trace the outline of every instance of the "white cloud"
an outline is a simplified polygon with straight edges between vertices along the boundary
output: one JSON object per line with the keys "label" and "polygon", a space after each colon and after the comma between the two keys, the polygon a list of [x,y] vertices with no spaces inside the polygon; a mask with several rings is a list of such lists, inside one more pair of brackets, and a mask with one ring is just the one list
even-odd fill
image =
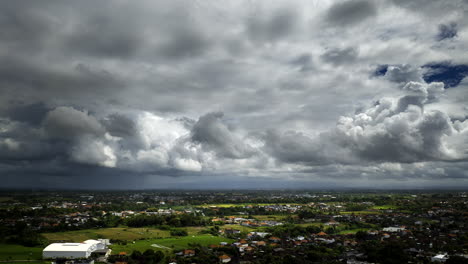
{"label": "white cloud", "polygon": [[98,165],[106,167],[116,167],[117,159],[116,155],[111,147],[98,140],[91,138],[86,137],[81,139],[78,144],[73,147],[70,154],[71,159],[75,161],[80,163],[84,163],[94,165]]}

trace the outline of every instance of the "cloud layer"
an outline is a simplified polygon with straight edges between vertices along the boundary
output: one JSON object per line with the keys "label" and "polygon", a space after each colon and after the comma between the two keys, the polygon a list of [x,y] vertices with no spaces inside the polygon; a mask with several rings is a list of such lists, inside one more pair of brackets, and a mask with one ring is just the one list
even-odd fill
{"label": "cloud layer", "polygon": [[[0,174],[7,186],[63,186],[89,187],[89,178],[103,183],[114,176],[114,188],[176,188],[178,183],[196,182],[195,186],[221,187],[225,181],[242,186],[252,178],[255,186],[268,186],[269,180],[277,187],[291,182],[325,186],[459,186],[468,184],[468,108],[468,87],[466,49],[468,26],[466,1],[337,1],[280,2],[262,1],[163,1],[73,2],[47,1],[36,4],[25,1],[13,1],[0,4],[0,56],[3,62],[0,71]],[[139,182],[129,187],[128,182]]]}

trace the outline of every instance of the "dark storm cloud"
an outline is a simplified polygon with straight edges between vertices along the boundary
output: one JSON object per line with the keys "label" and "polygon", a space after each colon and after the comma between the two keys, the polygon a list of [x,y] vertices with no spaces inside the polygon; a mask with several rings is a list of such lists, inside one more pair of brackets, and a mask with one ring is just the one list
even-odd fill
{"label": "dark storm cloud", "polygon": [[455,23],[451,23],[447,24],[440,24],[438,27],[438,33],[436,37],[437,41],[441,41],[445,39],[449,39],[453,38],[457,36],[457,24]]}
{"label": "dark storm cloud", "polygon": [[351,161],[350,154],[346,149],[338,147],[335,143],[331,141],[328,135],[323,134],[316,138],[313,138],[296,131],[289,131],[282,134],[272,131],[268,131],[264,138],[266,148],[269,153],[280,161],[290,163],[299,163],[309,165],[323,165],[335,163],[348,163]]}
{"label": "dark storm cloud", "polygon": [[50,160],[66,153],[66,143],[59,140],[50,140],[45,138],[40,128],[29,122],[19,122],[6,119],[0,119],[0,126],[1,130],[0,135],[0,160],[3,162],[10,162],[24,164],[38,160]]}
{"label": "dark storm cloud", "polygon": [[313,69],[313,59],[311,55],[312,54],[310,54],[305,53],[300,55],[291,61],[291,63],[293,66],[297,66],[301,72],[305,72],[309,71]]}
{"label": "dark storm cloud", "polygon": [[162,46],[161,50],[164,55],[171,59],[177,59],[197,56],[203,54],[209,47],[211,43],[203,33],[195,28],[187,27],[176,28],[174,34]]}
{"label": "dark storm cloud", "polygon": [[[0,67],[0,89],[7,93],[12,95],[20,93],[20,91],[29,91],[28,96],[44,100],[49,99],[54,96],[58,96],[66,98],[75,98],[83,95],[84,91],[95,92],[96,94],[105,93],[107,94],[107,90],[115,90],[123,87],[123,81],[115,79],[115,76],[104,70],[96,70],[84,64],[80,64],[72,66],[63,67],[59,69],[49,68],[47,64],[43,65],[39,62],[29,61],[25,58],[10,56],[0,57],[4,63]],[[23,93],[20,95],[24,96],[27,94]]]}
{"label": "dark storm cloud", "polygon": [[435,0],[414,0],[410,1],[404,0],[391,0],[396,5],[405,8],[414,12],[420,13],[432,18],[436,17],[445,16],[448,14],[452,14],[458,12],[462,12],[468,6],[468,2],[464,0],[443,1]]}
{"label": "dark storm cloud", "polygon": [[42,102],[30,104],[25,105],[23,104],[15,104],[7,110],[6,116],[11,119],[17,121],[24,122],[30,124],[34,126],[38,126],[42,121],[50,109]]}
{"label": "dark storm cloud", "polygon": [[336,3],[332,5],[328,11],[327,16],[327,21],[334,25],[343,26],[347,26],[359,23],[377,14],[377,8],[373,1],[359,0],[348,0],[348,1]]}
{"label": "dark storm cloud", "polygon": [[298,14],[295,10],[286,8],[282,8],[277,10],[272,14],[264,15],[260,15],[255,13],[251,15],[247,21],[247,30],[249,37],[253,40],[260,41],[264,41],[268,42],[277,40],[287,36],[293,33],[298,22]]}
{"label": "dark storm cloud", "polygon": [[331,49],[322,54],[321,58],[325,61],[335,65],[339,65],[344,64],[351,63],[357,59],[358,55],[359,54],[357,49],[352,47],[347,47],[349,48],[342,48],[344,49],[337,48]]}
{"label": "dark storm cloud", "polygon": [[130,117],[115,113],[110,115],[103,121],[104,126],[105,126],[107,131],[113,136],[120,137],[129,137],[134,136],[137,132],[136,124],[135,123]]}
{"label": "dark storm cloud", "polygon": [[83,23],[76,25],[66,38],[65,43],[66,50],[71,50],[83,53],[84,55],[93,56],[123,57],[122,58],[130,57],[136,54],[142,42],[140,38],[140,28],[135,24],[130,23],[123,17],[115,17],[102,15],[90,18]]}
{"label": "dark storm cloud", "polygon": [[49,36],[57,29],[58,24],[46,12],[42,12],[35,4],[28,5],[23,1],[10,1],[2,3],[2,7],[0,10],[0,26],[2,34],[0,36],[2,43],[0,47],[10,49],[20,49],[27,52],[35,52],[39,49],[43,48],[47,41]]}
{"label": "dark storm cloud", "polygon": [[105,129],[104,129],[97,119],[85,112],[80,111],[70,107],[58,107],[48,113],[44,121],[44,126],[47,134],[53,137],[62,138],[75,138],[84,135],[88,135],[101,136],[105,133]]}
{"label": "dark storm cloud", "polygon": [[195,142],[200,142],[209,149],[213,150],[222,157],[232,158],[236,159],[243,158],[247,158],[253,155],[254,151],[251,147],[243,143],[242,140],[230,132],[226,125],[221,122],[221,118],[223,117],[223,113],[209,113],[200,117],[196,124],[193,127],[191,137]]}

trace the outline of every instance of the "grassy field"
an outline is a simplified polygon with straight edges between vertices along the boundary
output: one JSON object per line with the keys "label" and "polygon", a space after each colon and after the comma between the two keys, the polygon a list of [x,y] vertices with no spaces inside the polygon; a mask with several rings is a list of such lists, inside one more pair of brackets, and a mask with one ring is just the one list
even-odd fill
{"label": "grassy field", "polygon": [[228,242],[232,244],[233,240],[222,237],[220,237],[209,235],[195,235],[191,236],[176,238],[148,239],[135,241],[135,243],[129,243],[126,245],[112,245],[111,248],[113,250],[113,254],[117,254],[120,252],[125,252],[130,253],[136,250],[143,252],[148,249],[159,250],[167,251],[172,250],[176,251],[188,248],[190,248],[189,244],[199,244],[203,246],[207,246],[213,244],[218,244],[221,242]]}
{"label": "grassy field", "polygon": [[13,198],[11,197],[5,196],[1,196],[0,199],[0,204],[2,202],[13,201]]}
{"label": "grassy field", "polygon": [[326,224],[319,222],[310,222],[312,223],[309,223],[295,224],[302,227],[312,226],[316,226],[318,227],[322,226],[323,227],[328,227],[324,225]]}
{"label": "grassy field", "polygon": [[341,212],[340,213],[340,214],[347,215],[351,214],[358,215],[363,215],[378,214],[382,214],[382,212],[378,211],[343,211]]}
{"label": "grassy field", "polygon": [[236,224],[229,224],[227,225],[222,225],[220,226],[220,230],[222,229],[229,228],[236,229],[246,233],[254,231],[260,231],[255,228],[243,226]]}
{"label": "grassy field", "polygon": [[[22,261],[6,262],[0,262],[0,263],[5,264],[49,264],[52,262],[50,261],[42,261],[39,260],[35,261]],[[97,262],[94,263],[97,264]]]}
{"label": "grassy field", "polygon": [[20,245],[0,244],[0,261],[11,260],[37,260],[42,258],[42,247],[25,247]]}
{"label": "grassy field", "polygon": [[[50,241],[63,241],[80,242],[84,241],[88,239],[94,239],[103,238],[125,240],[130,241],[142,239],[163,238],[170,237],[170,230],[163,230],[155,228],[140,228],[120,227],[115,228],[87,229],[83,230],[62,232],[48,233],[42,234]],[[183,229],[187,231],[189,235],[196,235],[200,233],[200,232],[207,227],[184,227]]]}
{"label": "grassy field", "polygon": [[258,220],[262,221],[266,221],[270,220],[271,221],[281,221],[285,219],[289,216],[293,217],[293,218],[297,216],[295,215],[252,215],[252,217]]}
{"label": "grassy field", "polygon": [[355,234],[359,231],[367,231],[371,229],[367,228],[358,228],[356,229],[351,229],[339,231],[338,234],[342,235],[351,234]]}
{"label": "grassy field", "polygon": [[397,206],[391,205],[381,205],[379,206],[375,206],[371,207],[371,209],[380,210],[386,210],[397,209]]}
{"label": "grassy field", "polygon": [[[45,233],[43,234],[48,240],[53,241],[64,241],[81,242],[90,239],[106,238],[110,239],[131,240],[151,238],[161,238],[170,236],[170,232],[167,230],[162,230],[154,228],[135,228],[119,227],[117,228],[86,229],[84,230],[73,231],[50,233]],[[198,228],[194,228],[186,230],[191,233],[197,232]]]}

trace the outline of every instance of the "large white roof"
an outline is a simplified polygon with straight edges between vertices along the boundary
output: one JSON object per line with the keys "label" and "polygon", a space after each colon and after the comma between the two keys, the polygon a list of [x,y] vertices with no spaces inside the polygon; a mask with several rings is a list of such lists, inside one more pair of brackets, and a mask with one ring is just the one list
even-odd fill
{"label": "large white roof", "polygon": [[43,251],[43,258],[60,258],[65,257],[63,258],[76,257],[89,257],[92,252],[104,246],[100,241],[94,240],[87,240],[82,243],[53,243],[47,246]]}
{"label": "large white roof", "polygon": [[89,248],[93,246],[92,244],[80,243],[55,243],[51,244],[44,249],[44,251],[55,251],[53,252],[60,251],[85,251],[85,252],[89,250]]}
{"label": "large white roof", "polygon": [[87,240],[81,243],[53,243],[48,246],[43,250],[45,251],[87,251],[92,248],[97,244],[101,242],[100,241],[94,240]]}

